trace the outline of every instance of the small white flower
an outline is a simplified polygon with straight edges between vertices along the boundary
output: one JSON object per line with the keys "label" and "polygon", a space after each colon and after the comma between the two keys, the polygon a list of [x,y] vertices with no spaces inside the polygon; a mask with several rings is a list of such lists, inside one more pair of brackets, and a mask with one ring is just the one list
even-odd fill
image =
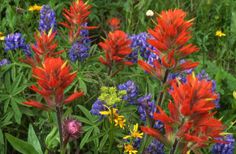
{"label": "small white flower", "polygon": [[151,17],[155,14],[154,13],[152,10],[148,10],[146,13],[146,16]]}

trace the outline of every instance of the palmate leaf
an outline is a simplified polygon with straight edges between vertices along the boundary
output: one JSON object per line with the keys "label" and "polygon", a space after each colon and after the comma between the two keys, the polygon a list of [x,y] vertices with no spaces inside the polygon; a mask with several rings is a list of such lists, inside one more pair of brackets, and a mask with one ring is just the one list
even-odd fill
{"label": "palmate leaf", "polygon": [[39,154],[32,145],[26,142],[11,135],[7,133],[5,135],[7,139],[14,149],[23,154]]}

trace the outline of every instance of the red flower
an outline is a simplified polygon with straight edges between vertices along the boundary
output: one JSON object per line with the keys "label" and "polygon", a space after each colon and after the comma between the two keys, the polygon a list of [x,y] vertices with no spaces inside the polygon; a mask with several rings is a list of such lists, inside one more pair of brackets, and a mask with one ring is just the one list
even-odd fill
{"label": "red flower", "polygon": [[25,62],[33,66],[35,66],[43,61],[45,58],[50,57],[55,57],[61,54],[65,50],[56,51],[57,46],[58,46],[57,42],[54,41],[55,35],[56,37],[56,32],[51,33],[49,32],[48,34],[44,32],[42,33],[35,33],[34,38],[35,36],[36,43],[31,45],[31,47],[35,54],[34,55],[35,59],[34,59],[31,57],[27,57],[26,60],[22,60]]}
{"label": "red flower", "polygon": [[127,59],[125,59],[132,51],[130,45],[131,47],[131,40],[128,39],[128,37],[125,32],[124,32],[120,30],[115,30],[117,31],[111,32],[108,34],[108,38],[103,42],[100,42],[99,44],[103,49],[105,53],[105,58],[101,57],[99,58],[100,62],[107,66],[112,67],[113,62],[114,63],[119,64],[131,65],[132,63],[125,60]]}
{"label": "red flower", "polygon": [[114,18],[107,19],[109,20],[107,22],[108,24],[112,30],[118,30],[120,27],[120,19],[114,17]]}
{"label": "red flower", "polygon": [[74,2],[71,5],[69,10],[65,9],[64,10],[63,16],[65,17],[67,21],[65,22],[61,22],[60,24],[69,29],[69,39],[71,43],[75,41],[79,36],[82,29],[92,29],[97,27],[87,26],[85,27],[84,25],[87,21],[88,17],[90,13],[89,9],[92,7],[86,3],[83,2],[83,0],[78,0]]}
{"label": "red flower", "polygon": [[[188,42],[191,37],[191,33],[189,29],[191,28],[192,24],[192,20],[187,21],[185,20],[186,14],[185,12],[179,9],[174,9],[176,10],[163,11],[157,18],[158,25],[153,29],[149,29],[148,32],[154,37],[147,40],[150,45],[154,46],[157,50],[155,50],[151,51],[158,55],[161,61],[160,64],[164,66],[165,67],[160,69],[168,69],[172,71],[178,71],[178,72],[195,67],[199,64],[196,62],[187,61],[181,64],[180,65],[180,60],[193,53],[198,51],[198,49],[195,45],[191,44],[188,44]],[[153,68],[153,70],[157,69],[158,68]]]}
{"label": "red flower", "polygon": [[37,81],[38,86],[33,85],[31,88],[34,91],[42,95],[47,103],[47,105],[41,106],[40,107],[40,103],[33,101],[24,102],[24,104],[39,108],[45,108],[59,106],[59,107],[63,105],[63,103],[66,104],[78,97],[82,96],[84,94],[81,92],[77,92],[73,94],[66,99],[64,99],[64,91],[73,81],[76,76],[76,72],[70,73],[70,68],[71,67],[67,66],[67,62],[65,62],[60,58],[55,58],[47,57],[42,64],[42,67],[38,66],[35,66],[32,71],[33,73],[33,77],[35,77]]}
{"label": "red flower", "polygon": [[[158,113],[154,113],[154,120],[158,120],[164,123],[166,137],[169,143],[173,143],[173,135],[181,142],[180,144],[184,147],[183,150],[197,148],[204,146],[211,142],[217,142],[216,140],[212,140],[216,137],[219,137],[224,128],[221,122],[213,117],[215,113],[211,113],[211,110],[215,108],[214,100],[218,99],[217,98],[217,94],[212,91],[212,81],[207,81],[206,79],[200,80],[193,75],[188,75],[186,83],[181,83],[175,80],[172,84],[172,89],[169,91],[174,101],[169,101],[168,107],[170,115],[169,116],[158,106]],[[150,129],[145,126],[142,130],[146,133],[155,137],[159,139],[163,140],[163,136],[156,130],[157,132],[150,131]]]}

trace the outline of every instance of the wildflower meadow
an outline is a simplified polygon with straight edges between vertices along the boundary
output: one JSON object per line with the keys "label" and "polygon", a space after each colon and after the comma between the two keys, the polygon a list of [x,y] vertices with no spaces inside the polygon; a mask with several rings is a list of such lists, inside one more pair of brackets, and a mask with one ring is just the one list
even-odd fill
{"label": "wildflower meadow", "polygon": [[236,1],[232,0],[90,0],[39,0],[0,0],[0,127],[0,154],[137,154],[236,154],[235,142],[236,130]]}

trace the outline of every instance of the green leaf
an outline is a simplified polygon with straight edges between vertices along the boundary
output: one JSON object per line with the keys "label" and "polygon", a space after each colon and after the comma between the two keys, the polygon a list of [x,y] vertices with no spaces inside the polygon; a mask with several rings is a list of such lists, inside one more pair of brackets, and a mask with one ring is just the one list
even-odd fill
{"label": "green leaf", "polygon": [[58,146],[59,142],[59,136],[58,132],[57,127],[54,127],[51,131],[47,136],[45,140],[45,143],[48,149],[52,149]]}
{"label": "green leaf", "polygon": [[26,142],[11,135],[7,133],[5,135],[7,139],[13,147],[14,149],[23,154],[39,154],[34,148],[32,145]]}
{"label": "green leaf", "polygon": [[88,110],[84,107],[81,105],[77,105],[87,118],[91,121],[93,121],[94,118],[93,117],[89,111],[90,110]]}
{"label": "green leaf", "polygon": [[93,125],[93,123],[87,119],[83,117],[79,116],[75,116],[77,119],[83,123],[90,124],[88,125]]}
{"label": "green leaf", "polygon": [[4,140],[3,136],[2,129],[0,129],[0,147],[2,143],[3,146],[4,144]]}
{"label": "green leaf", "polygon": [[37,136],[36,135],[32,125],[30,123],[28,131],[28,138],[27,142],[33,145],[33,146],[37,151],[39,154],[43,154],[40,143]]}
{"label": "green leaf", "polygon": [[20,124],[21,122],[22,113],[21,112],[15,100],[13,99],[12,98],[11,105],[14,112],[14,116],[17,123]]}
{"label": "green leaf", "polygon": [[82,79],[79,79],[79,88],[82,89],[82,90],[86,96],[87,93],[87,87],[85,83]]}
{"label": "green leaf", "polygon": [[100,143],[99,149],[97,150],[101,151],[103,148],[103,147],[105,144],[108,138],[108,134],[105,134],[102,139]]}
{"label": "green leaf", "polygon": [[92,126],[86,133],[80,143],[80,149],[82,149],[85,144],[85,142],[86,144],[88,140],[91,135],[91,134],[93,130]]}

